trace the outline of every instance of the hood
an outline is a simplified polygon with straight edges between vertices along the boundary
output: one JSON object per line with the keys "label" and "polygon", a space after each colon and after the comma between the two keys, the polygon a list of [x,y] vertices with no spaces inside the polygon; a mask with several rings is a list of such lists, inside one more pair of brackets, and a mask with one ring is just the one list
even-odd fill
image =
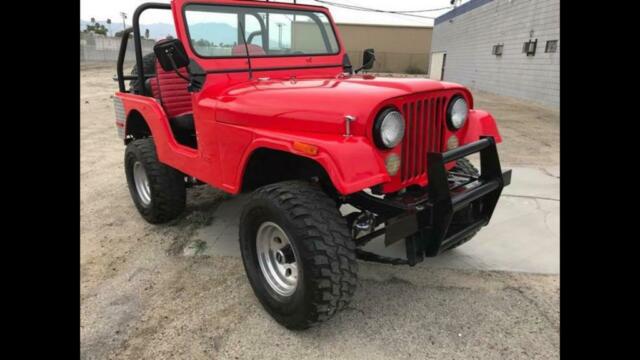
{"label": "hood", "polygon": [[327,133],[344,133],[344,117],[348,115],[355,116],[356,120],[351,127],[354,135],[363,135],[369,127],[367,124],[375,112],[389,100],[412,94],[456,88],[463,89],[460,85],[421,78],[398,78],[378,77],[370,75],[342,76],[327,78],[256,79],[233,86],[217,97],[216,106],[216,121],[253,127]]}

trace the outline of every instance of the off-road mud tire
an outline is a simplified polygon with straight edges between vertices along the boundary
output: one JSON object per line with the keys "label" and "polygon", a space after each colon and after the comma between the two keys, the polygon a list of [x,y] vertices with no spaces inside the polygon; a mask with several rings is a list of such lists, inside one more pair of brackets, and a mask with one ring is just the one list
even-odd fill
{"label": "off-road mud tire", "polygon": [[[136,207],[143,218],[150,223],[155,224],[165,223],[178,217],[184,210],[186,203],[186,191],[184,174],[158,161],[153,138],[145,138],[132,141],[127,145],[125,153],[125,172],[130,193]],[[140,162],[147,176],[150,196],[150,202],[145,205],[136,187],[133,168],[136,162]]]}
{"label": "off-road mud tire", "polygon": [[[320,186],[302,181],[287,181],[261,187],[254,192],[242,212],[240,220],[240,241],[242,258],[249,281],[257,297],[269,314],[282,325],[290,329],[304,329],[329,319],[349,303],[356,289],[357,275],[357,266],[355,254],[355,244],[352,239],[345,220],[338,211],[334,201],[322,191]],[[275,223],[283,229],[293,246],[298,266],[298,282],[293,294],[285,297],[277,294],[267,282],[258,263],[256,239],[259,226],[267,221]]]}

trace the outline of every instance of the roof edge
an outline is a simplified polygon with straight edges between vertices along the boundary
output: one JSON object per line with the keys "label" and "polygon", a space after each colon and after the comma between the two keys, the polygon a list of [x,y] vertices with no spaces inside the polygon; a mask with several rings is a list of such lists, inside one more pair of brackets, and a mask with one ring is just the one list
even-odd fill
{"label": "roof edge", "polygon": [[336,22],[336,25],[340,25],[361,26],[386,27],[401,28],[408,28],[429,29],[433,29],[433,26],[421,25],[403,25],[385,24],[363,23],[341,22]]}
{"label": "roof edge", "polygon": [[471,0],[467,2],[438,17],[434,21],[434,26],[446,21],[450,20],[458,16],[475,9],[488,3],[494,0]]}

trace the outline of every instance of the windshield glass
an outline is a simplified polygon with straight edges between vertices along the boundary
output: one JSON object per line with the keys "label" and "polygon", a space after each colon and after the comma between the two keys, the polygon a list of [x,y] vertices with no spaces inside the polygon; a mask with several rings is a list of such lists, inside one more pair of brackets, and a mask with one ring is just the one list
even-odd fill
{"label": "windshield glass", "polygon": [[185,5],[184,11],[187,27],[187,31],[193,51],[201,57],[243,57],[248,55],[243,40],[242,28],[249,52],[252,57],[267,56],[326,55],[334,55],[339,53],[339,46],[331,24],[326,15],[320,12],[302,11],[282,9],[194,4]]}

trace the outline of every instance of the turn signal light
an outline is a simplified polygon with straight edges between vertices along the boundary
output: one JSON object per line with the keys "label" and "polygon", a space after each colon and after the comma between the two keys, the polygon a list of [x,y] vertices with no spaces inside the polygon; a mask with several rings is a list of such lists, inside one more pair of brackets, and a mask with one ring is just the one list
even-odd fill
{"label": "turn signal light", "polygon": [[317,147],[313,145],[295,141],[293,143],[293,149],[294,149],[305,154],[314,156],[318,154],[318,149]]}

